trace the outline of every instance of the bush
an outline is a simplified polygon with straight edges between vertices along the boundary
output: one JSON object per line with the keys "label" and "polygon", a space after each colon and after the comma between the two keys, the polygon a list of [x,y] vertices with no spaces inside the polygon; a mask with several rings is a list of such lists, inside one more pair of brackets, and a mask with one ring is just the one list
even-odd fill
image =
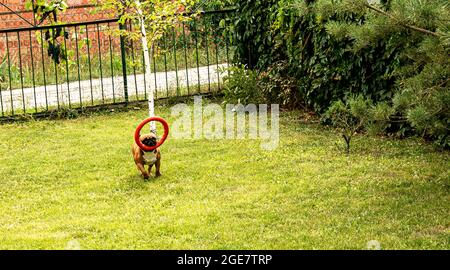
{"label": "bush", "polygon": [[337,101],[332,104],[325,114],[326,119],[330,120],[333,125],[341,132],[346,145],[346,151],[348,155],[350,152],[351,144],[353,136],[358,132],[364,130],[366,126],[367,126],[371,119],[370,111],[371,109],[371,101],[366,100],[363,96],[359,95],[357,96],[353,96],[347,99],[345,103],[342,101]]}
{"label": "bush", "polygon": [[[447,19],[450,15],[447,0],[431,0],[426,2],[405,0],[383,1],[379,4],[362,0],[343,0],[332,2],[325,0],[319,0],[311,7],[324,19],[328,32],[335,38],[347,38],[352,51],[357,52],[370,48],[376,43],[387,41],[396,46],[398,52],[397,57],[399,64],[394,70],[396,77],[396,86],[393,99],[387,99],[388,103],[380,105],[381,118],[385,118],[390,114],[390,123],[384,128],[393,132],[404,134],[413,132],[427,139],[434,140],[437,145],[446,148],[450,147],[450,79],[450,42],[450,23]],[[365,19],[362,23],[356,24],[340,19],[350,13],[355,14]]]}
{"label": "bush", "polygon": [[297,89],[297,79],[289,75],[289,64],[285,61],[281,61],[276,63],[275,63],[268,67],[267,71],[261,71],[259,78],[259,84],[266,103],[273,103],[280,104],[283,108],[290,109],[294,109],[303,106],[304,102],[301,98]]}
{"label": "bush", "polygon": [[[324,112],[335,101],[351,95],[360,95],[376,104],[370,108],[373,117],[367,125],[368,131],[378,134],[386,133],[400,136],[419,135],[445,148],[450,148],[450,56],[450,30],[448,1],[442,0],[419,1],[401,0],[384,1],[346,0],[331,1],[327,0],[277,0],[259,1],[237,0],[238,14],[230,32],[237,47],[236,60],[256,70],[261,76],[261,89],[267,99],[294,107],[303,105],[319,113]],[[338,109],[334,103],[331,109]]]}
{"label": "bush", "polygon": [[236,104],[248,104],[252,103],[256,104],[260,103],[264,101],[263,95],[260,89],[258,81],[258,74],[242,65],[236,66],[231,66],[224,71],[229,73],[224,78],[224,88],[223,92],[225,101],[231,103]]}
{"label": "bush", "polygon": [[[270,96],[276,99],[280,96],[294,97],[302,102],[286,102],[298,106],[302,105],[319,113],[325,111],[333,101],[344,98],[348,93],[361,94],[375,101],[386,101],[393,97],[395,90],[395,82],[394,71],[398,63],[398,51],[394,43],[388,40],[374,43],[372,47],[364,48],[357,52],[350,49],[351,38],[335,38],[327,32],[326,26],[317,15],[316,11],[308,6],[305,1],[281,0],[256,1],[238,0],[236,5],[238,10],[232,29],[232,38],[237,47],[236,61],[260,72],[270,72],[270,77],[280,81],[287,81],[294,84],[289,91],[293,93],[286,94],[286,88],[274,87]],[[350,15],[344,17],[345,21],[363,22],[363,17]],[[276,67],[281,63],[286,66],[281,69]]]}
{"label": "bush", "polygon": [[287,66],[284,62],[279,62],[270,67],[267,71],[260,72],[249,69],[243,65],[233,66],[224,70],[228,74],[224,79],[224,95],[227,102],[246,104],[253,103],[253,104],[264,103],[274,103],[279,104],[285,108],[293,109],[301,105],[300,99],[296,91],[292,91],[296,86],[296,79],[291,77],[279,75],[286,72]]}

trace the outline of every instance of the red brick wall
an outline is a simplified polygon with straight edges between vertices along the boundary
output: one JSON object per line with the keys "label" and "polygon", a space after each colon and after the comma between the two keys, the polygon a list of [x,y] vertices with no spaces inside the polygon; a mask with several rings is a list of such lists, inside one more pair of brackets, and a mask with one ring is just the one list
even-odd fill
{"label": "red brick wall", "polygon": [[[18,65],[19,61],[28,64],[33,60],[37,62],[42,61],[42,57],[41,44],[37,43],[36,31],[15,31],[8,33],[0,33],[0,63],[9,55],[13,64]],[[96,13],[92,12],[96,9],[92,5],[92,0],[66,0],[70,8],[64,13],[59,15],[58,21],[66,23],[85,22],[112,18],[116,14]],[[110,47],[110,37],[107,33],[107,24],[101,24],[98,34],[96,24],[89,26],[90,54],[96,56],[99,52],[99,46],[102,54],[105,55],[109,53]],[[31,25],[15,14],[13,14],[4,7],[0,6],[0,30],[31,27]],[[23,17],[33,24],[33,13],[29,11],[25,11],[25,4],[26,0],[0,0],[11,9],[18,12]],[[73,50],[77,47],[74,38],[75,27],[69,27],[65,30],[69,32],[70,38],[66,41],[67,45],[63,43],[64,39],[60,39],[61,46],[67,46],[68,49]],[[115,54],[119,46],[119,39],[112,36],[111,41]],[[78,31],[78,35],[79,40],[86,38],[86,33],[81,34]],[[44,61],[49,59],[44,50]],[[118,24],[112,23],[110,27],[116,28]],[[81,53],[82,54],[88,53],[85,47]],[[80,32],[80,26],[76,29]],[[19,48],[19,38],[20,40],[20,51]],[[30,57],[33,51],[33,58]],[[138,47],[139,43],[134,46]],[[44,21],[43,25],[47,24]]]}
{"label": "red brick wall", "polygon": [[[9,53],[12,62],[18,62],[19,58],[25,63],[30,62],[31,49],[32,47],[34,53],[33,58],[35,59],[41,55],[40,45],[37,41],[34,31],[20,31],[20,45],[21,49],[19,54],[19,40],[17,32],[12,32],[8,33],[8,44],[6,44],[6,33],[0,34],[0,62]],[[59,15],[58,21],[68,23],[95,21],[101,19],[107,19],[113,17],[109,14],[94,13],[91,0],[68,0],[69,9],[64,13]],[[107,24],[100,24],[100,41],[98,40],[96,24],[89,26],[89,38],[91,42],[91,48],[90,52],[94,54],[98,53],[98,48],[99,42],[101,50],[106,54],[109,50],[109,36],[105,33]],[[27,28],[32,26],[17,15],[0,5],[0,30],[16,28]],[[25,10],[25,0],[0,0],[12,10],[19,12],[20,15],[32,23],[34,22],[33,13]],[[69,32],[71,38],[67,42],[68,49],[73,49],[75,45],[73,40],[74,28],[71,27],[65,30]],[[117,47],[117,38],[112,38],[113,45]],[[79,33],[79,40],[87,36]],[[111,27],[117,27],[113,23]],[[30,33],[31,35],[31,47],[30,45]],[[45,21],[42,25],[46,25]],[[79,53],[87,53],[85,51]]]}
{"label": "red brick wall", "polygon": [[[90,21],[100,19],[110,18],[112,16],[109,14],[93,14],[94,8],[85,6],[92,5],[92,0],[66,0],[70,8],[64,13],[59,16],[58,20],[64,22],[69,23],[86,21]],[[30,25],[16,14],[12,14],[9,10],[2,6],[0,6],[0,29],[7,29],[14,28],[29,27]],[[19,12],[19,14],[33,24],[34,21],[32,12],[25,11],[25,0],[1,0],[6,5],[12,10]]]}

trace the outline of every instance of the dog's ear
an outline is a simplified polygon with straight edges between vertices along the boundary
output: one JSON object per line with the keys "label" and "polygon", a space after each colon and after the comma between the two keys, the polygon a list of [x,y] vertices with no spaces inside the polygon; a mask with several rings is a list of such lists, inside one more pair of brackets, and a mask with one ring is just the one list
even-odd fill
{"label": "dog's ear", "polygon": [[141,135],[140,138],[141,141],[145,141],[145,140],[149,139],[149,137],[146,133],[145,135]]}

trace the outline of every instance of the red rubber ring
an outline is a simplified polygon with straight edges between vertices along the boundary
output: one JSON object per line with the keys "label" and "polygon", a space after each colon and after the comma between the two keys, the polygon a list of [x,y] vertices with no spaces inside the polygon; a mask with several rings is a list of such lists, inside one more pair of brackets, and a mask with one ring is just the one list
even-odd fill
{"label": "red rubber ring", "polygon": [[[147,152],[151,152],[160,147],[166,140],[169,134],[169,126],[167,122],[162,118],[158,117],[152,117],[143,121],[138,127],[135,132],[134,138],[136,143],[143,151]],[[151,122],[158,122],[162,124],[164,128],[164,132],[163,136],[160,140],[156,146],[152,147],[147,146],[143,144],[140,140],[140,135],[141,131],[144,127],[146,125]]]}

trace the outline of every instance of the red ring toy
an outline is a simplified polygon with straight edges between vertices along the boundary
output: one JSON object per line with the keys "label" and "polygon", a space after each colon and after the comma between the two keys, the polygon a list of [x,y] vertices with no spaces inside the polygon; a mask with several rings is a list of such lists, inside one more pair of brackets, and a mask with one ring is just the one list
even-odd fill
{"label": "red ring toy", "polygon": [[[167,122],[162,118],[158,117],[152,117],[143,121],[138,127],[135,132],[134,138],[136,143],[143,151],[147,152],[151,152],[160,147],[166,140],[169,134],[169,126]],[[140,133],[144,126],[151,122],[158,122],[162,124],[164,128],[164,132],[163,136],[156,146],[152,147],[147,146],[143,144],[140,140]]]}

